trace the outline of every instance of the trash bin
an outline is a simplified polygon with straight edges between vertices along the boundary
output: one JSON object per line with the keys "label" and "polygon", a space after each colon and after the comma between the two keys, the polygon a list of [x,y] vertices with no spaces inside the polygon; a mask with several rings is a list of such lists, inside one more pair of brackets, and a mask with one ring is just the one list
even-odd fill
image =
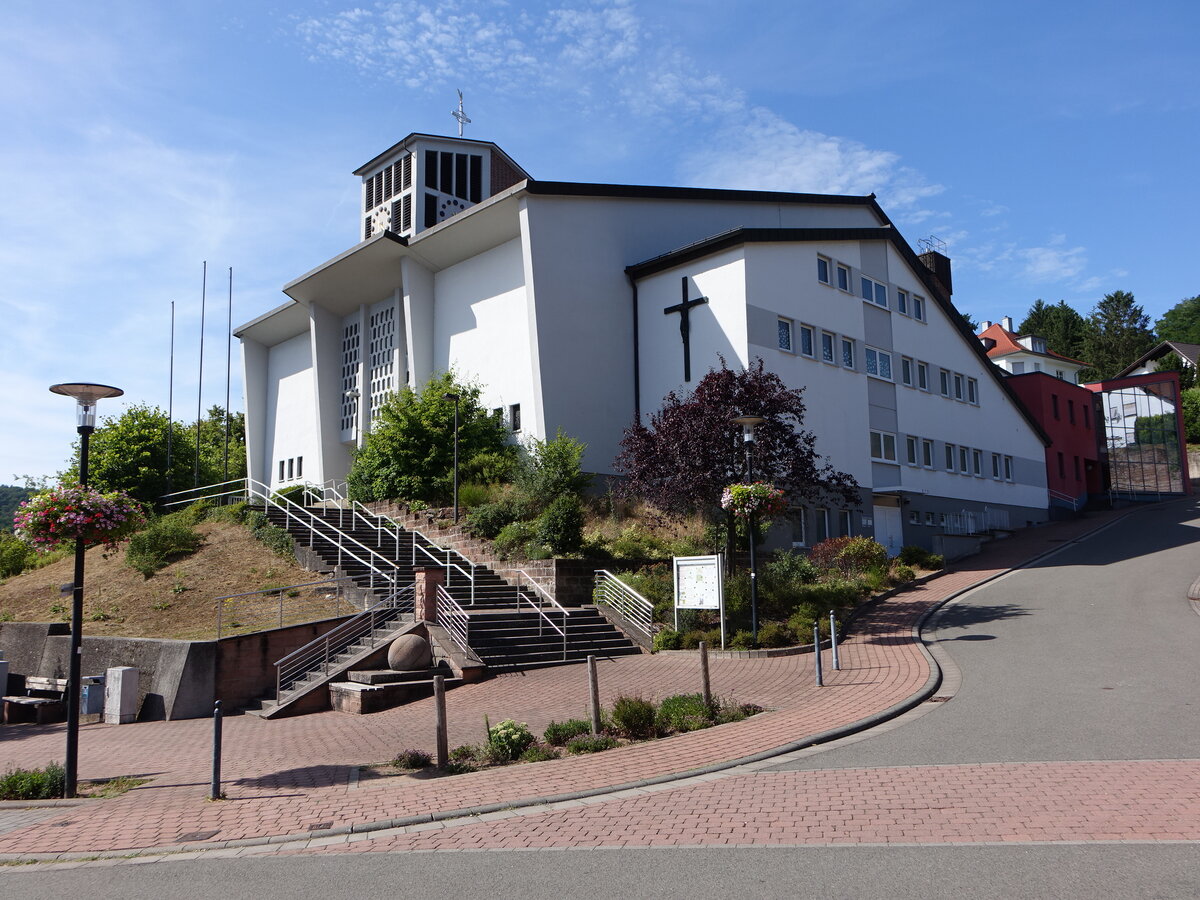
{"label": "trash bin", "polygon": [[105,679],[103,675],[97,676],[86,676],[82,679],[81,700],[81,715],[98,715],[104,713]]}

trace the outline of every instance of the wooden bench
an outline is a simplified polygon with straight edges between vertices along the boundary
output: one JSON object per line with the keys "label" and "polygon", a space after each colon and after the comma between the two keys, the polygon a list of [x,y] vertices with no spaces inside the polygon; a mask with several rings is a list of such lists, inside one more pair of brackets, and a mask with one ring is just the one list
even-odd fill
{"label": "wooden bench", "polygon": [[34,721],[38,724],[60,721],[64,718],[67,686],[67,679],[48,678],[28,675],[25,680],[26,696],[3,696],[3,719],[6,725],[20,721]]}

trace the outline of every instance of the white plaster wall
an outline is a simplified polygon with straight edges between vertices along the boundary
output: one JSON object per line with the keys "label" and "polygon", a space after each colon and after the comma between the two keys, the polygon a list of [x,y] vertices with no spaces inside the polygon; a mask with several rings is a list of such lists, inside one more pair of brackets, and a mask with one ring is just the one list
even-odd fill
{"label": "white plaster wall", "polygon": [[304,333],[270,348],[268,352],[266,387],[266,429],[263,464],[267,477],[262,479],[273,488],[279,486],[278,460],[303,456],[305,480],[317,479],[318,445],[315,415],[315,402],[310,335]]}
{"label": "white plaster wall", "polygon": [[632,353],[633,335],[632,292],[624,268],[735,227],[874,227],[882,224],[869,208],[859,205],[793,205],[770,202],[711,202],[692,200],[530,196],[526,200],[528,255],[536,280],[533,289],[537,331],[535,338],[543,396],[544,429],[549,434],[559,427],[589,444],[583,465],[591,471],[610,472],[623,430],[632,422],[634,405]]}
{"label": "white plaster wall", "polygon": [[442,370],[452,369],[464,378],[478,382],[482,389],[481,402],[486,408],[505,407],[518,402],[522,408],[522,434],[544,438],[545,434],[533,412],[533,379],[521,241],[514,239],[434,275],[435,306],[433,345],[434,369]]}
{"label": "white plaster wall", "polygon": [[267,383],[269,351],[262,343],[243,337],[240,342],[244,392],[245,414],[247,475],[250,479],[265,483],[265,439],[267,418],[266,414],[268,393]]}

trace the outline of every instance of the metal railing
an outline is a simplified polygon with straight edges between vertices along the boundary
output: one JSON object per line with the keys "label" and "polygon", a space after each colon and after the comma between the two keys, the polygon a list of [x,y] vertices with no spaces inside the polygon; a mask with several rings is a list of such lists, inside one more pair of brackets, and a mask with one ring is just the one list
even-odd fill
{"label": "metal railing", "polygon": [[[298,624],[332,616],[339,617],[343,614],[343,606],[347,611],[356,609],[348,599],[343,603],[345,583],[354,581],[348,578],[335,578],[241,593],[214,598],[216,613],[216,636],[219,641],[226,630],[262,630],[263,626],[283,628],[285,624]],[[326,590],[305,592],[305,589],[335,585],[332,595]],[[250,598],[261,598],[257,602]]]}
{"label": "metal railing", "polygon": [[539,616],[538,638],[544,637],[544,629],[547,624],[562,637],[562,659],[566,661],[568,652],[567,641],[567,619],[569,612],[555,601],[555,605],[563,612],[562,627],[557,626],[540,605],[528,597],[522,590],[518,589],[517,594],[517,607],[519,611],[522,602],[530,605]]}
{"label": "metal railing", "polygon": [[595,570],[593,597],[594,603],[607,605],[617,613],[621,619],[648,641],[652,640],[653,604],[640,594],[627,585],[617,576],[606,570]]}
{"label": "metal railing", "polygon": [[943,525],[944,533],[952,535],[973,535],[995,530],[1010,530],[1010,524],[1009,511],[996,509],[985,507],[980,511],[963,510],[959,513],[946,513]]}
{"label": "metal railing", "polygon": [[463,608],[446,590],[443,585],[437,585],[436,600],[438,622],[451,636],[461,649],[473,655],[470,645],[470,616]]}
{"label": "metal railing", "polygon": [[403,616],[414,612],[414,586],[410,584],[393,591],[388,597],[351,619],[275,662],[277,673],[277,703],[281,705],[299,694],[305,688],[296,686],[318,672],[322,678],[330,676],[331,662],[336,670],[336,659],[356,644],[364,644],[363,649],[374,649],[379,643],[378,630],[395,623]]}
{"label": "metal railing", "polygon": [[1063,492],[1052,489],[1048,489],[1048,494],[1052,501],[1056,501],[1060,504],[1069,508],[1073,511],[1078,511],[1083,504],[1082,498],[1078,498]]}
{"label": "metal railing", "polygon": [[165,508],[189,504],[200,500],[233,497],[240,499],[247,499],[246,479],[234,479],[225,482],[188,489],[167,494],[159,498],[160,505]]}

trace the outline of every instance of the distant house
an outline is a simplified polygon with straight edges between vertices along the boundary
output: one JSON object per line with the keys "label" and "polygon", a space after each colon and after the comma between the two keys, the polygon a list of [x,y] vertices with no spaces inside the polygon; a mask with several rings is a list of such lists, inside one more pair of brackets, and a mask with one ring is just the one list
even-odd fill
{"label": "distant house", "polygon": [[1164,358],[1172,354],[1178,355],[1186,367],[1196,371],[1200,365],[1200,344],[1172,341],[1163,341],[1149,351],[1136,361],[1118,373],[1114,378],[1120,378],[1159,371],[1159,365]]}
{"label": "distant house", "polygon": [[1059,354],[1048,347],[1044,337],[1033,335],[1021,335],[1014,333],[1012,317],[1004,317],[999,323],[982,322],[983,329],[978,336],[985,348],[989,359],[1007,373],[1017,375],[1033,372],[1044,372],[1053,377],[1077,384],[1079,372],[1087,367],[1087,363]]}

